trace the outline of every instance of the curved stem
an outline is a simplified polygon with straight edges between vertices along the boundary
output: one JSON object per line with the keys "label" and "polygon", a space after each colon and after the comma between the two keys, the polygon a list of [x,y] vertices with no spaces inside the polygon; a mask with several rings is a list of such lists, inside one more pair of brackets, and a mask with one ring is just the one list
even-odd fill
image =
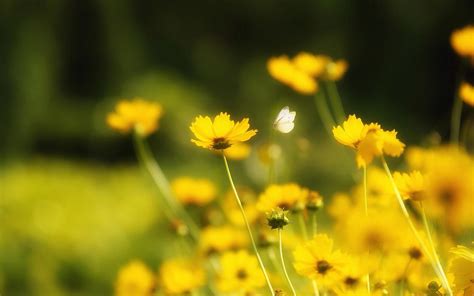
{"label": "curved stem", "polygon": [[297,295],[293,285],[289,276],[287,272],[286,266],[284,261],[282,243],[282,229],[280,228],[278,229],[279,237],[279,250],[281,263],[283,268],[284,274],[289,285],[291,289],[294,296],[296,296]]}
{"label": "curved stem", "polygon": [[329,136],[332,136],[332,127],[335,126],[335,122],[331,114],[326,102],[324,94],[320,91],[319,90],[314,97],[315,104],[320,117],[325,128]]}
{"label": "curved stem", "polygon": [[340,95],[339,94],[336,83],[333,81],[326,81],[326,85],[331,106],[335,114],[338,123],[342,123],[346,117],[345,114]]}
{"label": "curved stem", "polygon": [[444,288],[446,289],[447,295],[452,296],[453,294],[443,270],[438,268],[438,266],[433,258],[431,253],[422,239],[412,221],[399,191],[394,180],[390,170],[386,161],[383,155],[381,157],[383,166],[389,179],[403,214],[407,221],[411,230],[415,236],[422,249],[425,254],[429,259],[432,266],[435,272],[440,279]]}
{"label": "curved stem", "polygon": [[[169,183],[161,168],[153,156],[143,137],[142,137],[135,131],[134,136],[135,149],[139,159],[142,164],[146,169],[163,197],[172,214],[182,219],[188,228],[190,236],[196,241],[198,240],[199,234],[198,228],[192,219],[174,197]],[[167,213],[168,217],[169,213]]]}
{"label": "curved stem", "polygon": [[267,273],[263,262],[257,248],[250,226],[242,204],[239,196],[233,181],[232,177],[227,160],[223,152],[222,155],[224,162],[228,178],[235,196],[236,200],[241,212],[244,221],[255,253],[263,273],[266,280],[267,285],[270,291],[272,296],[274,296],[274,291]]}

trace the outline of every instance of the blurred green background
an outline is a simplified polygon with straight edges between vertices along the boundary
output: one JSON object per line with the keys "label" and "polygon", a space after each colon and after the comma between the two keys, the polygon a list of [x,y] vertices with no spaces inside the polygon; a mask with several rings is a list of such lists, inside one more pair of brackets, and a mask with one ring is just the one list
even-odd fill
{"label": "blurred green background", "polygon": [[[448,133],[452,100],[462,63],[450,48],[449,37],[452,30],[474,22],[474,2],[470,0],[399,1],[285,0],[198,1],[62,0],[30,1],[2,0],[0,4],[0,111],[2,140],[0,147],[0,224],[0,290],[9,295],[103,295],[111,293],[116,270],[128,259],[138,257],[155,263],[165,256],[156,235],[162,226],[152,187],[137,167],[130,138],[118,135],[105,127],[104,118],[118,99],[138,96],[159,101],[166,108],[160,130],[150,138],[151,146],[170,178],[182,175],[210,177],[222,182],[222,165],[211,153],[191,146],[188,126],[196,115],[228,111],[236,118],[247,116],[260,132],[253,142],[259,144],[267,139],[273,118],[281,107],[288,105],[298,113],[295,132],[278,138],[283,147],[285,163],[292,163],[281,174],[281,181],[293,180],[329,194],[352,185],[353,160],[326,135],[316,114],[312,99],[298,95],[271,79],[266,71],[266,61],[270,56],[308,51],[348,60],[350,69],[338,86],[347,112],[358,114],[368,121],[378,121],[388,129],[396,128],[402,140],[410,145],[424,143],[435,130],[445,139]],[[238,181],[260,186],[263,172],[255,164],[255,155],[242,164],[234,164]]]}

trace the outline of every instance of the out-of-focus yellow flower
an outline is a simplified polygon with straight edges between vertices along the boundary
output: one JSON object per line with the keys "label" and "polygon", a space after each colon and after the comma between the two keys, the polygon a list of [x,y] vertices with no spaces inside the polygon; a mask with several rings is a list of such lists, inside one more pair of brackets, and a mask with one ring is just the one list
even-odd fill
{"label": "out-of-focus yellow flower", "polygon": [[314,94],[318,89],[318,85],[315,79],[314,79],[308,74],[296,67],[292,62],[287,56],[271,57],[267,63],[267,68],[271,76],[278,81],[292,88],[296,91],[303,94]]}
{"label": "out-of-focus yellow flower", "polygon": [[411,199],[415,201],[422,201],[425,197],[425,191],[426,187],[425,180],[424,176],[418,171],[414,171],[408,174],[406,173],[395,172],[393,175],[396,184],[401,194],[404,199]]}
{"label": "out-of-focus yellow flower", "polygon": [[199,244],[202,252],[207,255],[216,253],[220,253],[231,250],[237,250],[246,247],[248,244],[248,237],[246,233],[242,230],[234,227],[228,226],[210,226],[202,230]]}
{"label": "out-of-focus yellow flower", "polygon": [[115,296],[151,296],[155,290],[156,284],[155,276],[150,270],[142,261],[134,260],[129,263],[121,268],[118,274],[115,284]]}
{"label": "out-of-focus yellow flower", "polygon": [[339,283],[343,277],[343,271],[348,262],[348,256],[337,250],[333,250],[333,240],[329,238],[326,234],[318,234],[311,240],[302,245],[297,246],[293,253],[294,257],[294,266],[297,273],[301,275],[317,281],[318,285],[328,288],[330,288]]}
{"label": "out-of-focus yellow flower", "polygon": [[244,249],[237,252],[228,252],[223,254],[220,259],[220,272],[218,273],[217,286],[220,291],[225,292],[239,292],[243,294],[253,292],[256,289],[263,287],[265,283],[264,275],[259,267],[258,262],[256,257],[247,253]]}
{"label": "out-of-focus yellow flower", "polygon": [[474,27],[472,24],[461,29],[455,30],[451,35],[451,45],[456,52],[461,56],[469,58],[474,60]]}
{"label": "out-of-focus yellow flower", "polygon": [[[259,216],[259,212],[256,207],[255,193],[251,189],[239,187],[237,188],[241,202],[244,208],[247,218],[248,222],[251,224],[255,223]],[[240,226],[245,226],[245,222],[242,216],[241,210],[238,205],[235,201],[235,197],[233,191],[228,191],[225,195],[223,204],[224,212],[228,219],[233,225]]]}
{"label": "out-of-focus yellow flower", "polygon": [[343,60],[338,60],[336,61],[332,61],[327,64],[325,77],[329,80],[336,81],[341,79],[346,72],[348,68],[348,64],[347,61]]}
{"label": "out-of-focus yellow flower", "polygon": [[187,177],[181,177],[172,181],[171,185],[174,193],[177,199],[182,203],[188,205],[196,205],[201,206],[206,204],[212,201],[216,196],[216,189],[213,183],[206,179],[195,179]]}
{"label": "out-of-focus yellow flower", "polygon": [[403,152],[405,146],[397,137],[397,133],[395,130],[391,131],[385,131],[376,123],[364,124],[360,118],[358,118],[354,115],[350,115],[346,121],[344,121],[342,125],[334,126],[332,131],[335,138],[338,142],[346,146],[349,146],[357,151],[356,160],[359,167],[365,166],[371,163],[374,157],[384,154],[397,157]]}
{"label": "out-of-focus yellow flower", "polygon": [[349,212],[353,206],[352,202],[348,194],[342,193],[337,193],[332,197],[331,202],[328,208],[328,212],[331,217],[338,220],[344,218]]}
{"label": "out-of-focus yellow flower", "polygon": [[172,259],[164,262],[160,267],[159,274],[160,283],[166,295],[179,295],[188,294],[204,285],[206,276],[203,268],[191,260],[185,259]]}
{"label": "out-of-focus yellow flower", "polygon": [[303,206],[306,198],[309,192],[308,189],[303,188],[298,185],[294,183],[290,183],[286,184],[278,185],[275,184],[269,185],[263,193],[259,197],[257,204],[257,209],[263,212],[269,212],[273,209],[278,208],[285,210],[291,210],[295,208],[295,206],[299,205]]}
{"label": "out-of-focus yellow flower", "polygon": [[241,160],[246,158],[250,155],[251,151],[251,146],[245,143],[237,143],[224,150],[224,155],[229,159],[237,160]]}
{"label": "out-of-focus yellow flower", "polygon": [[326,70],[326,68],[330,60],[329,56],[321,55],[315,55],[305,52],[300,52],[294,57],[292,61],[295,66],[302,71],[313,77],[318,77],[322,75]]}
{"label": "out-of-focus yellow flower", "polygon": [[[354,257],[350,256],[352,257],[348,257],[348,261],[343,270],[343,277],[342,279],[343,285],[341,285],[342,289],[347,292],[354,291],[358,291],[363,289],[367,290],[365,282],[366,276],[369,269],[366,260],[363,256],[359,257]],[[342,293],[338,293],[338,295],[342,295]]]}
{"label": "out-of-focus yellow flower", "polygon": [[466,82],[463,82],[460,87],[459,91],[459,95],[462,100],[467,104],[473,107],[474,107],[474,86]]}
{"label": "out-of-focus yellow flower", "polygon": [[221,113],[215,117],[213,122],[209,116],[198,116],[191,125],[190,128],[196,138],[191,140],[195,144],[200,147],[215,150],[223,150],[228,148],[235,144],[246,141],[253,137],[257,132],[257,130],[250,130],[249,119],[245,118],[237,123],[230,119],[229,114],[221,112]]}
{"label": "out-of-focus yellow flower", "polygon": [[154,132],[158,127],[158,122],[163,112],[161,105],[155,102],[149,102],[140,98],[136,98],[132,100],[123,100],[118,103],[115,108],[115,111],[108,114],[106,120],[107,124],[113,129],[123,133],[128,133],[133,130],[137,131],[141,136],[146,136]]}
{"label": "out-of-focus yellow flower", "polygon": [[455,277],[453,282],[454,286],[453,292],[460,293],[455,295],[474,295],[474,250],[469,249],[464,246],[458,246],[450,251],[454,254],[454,258],[451,261],[449,267],[449,272]]}

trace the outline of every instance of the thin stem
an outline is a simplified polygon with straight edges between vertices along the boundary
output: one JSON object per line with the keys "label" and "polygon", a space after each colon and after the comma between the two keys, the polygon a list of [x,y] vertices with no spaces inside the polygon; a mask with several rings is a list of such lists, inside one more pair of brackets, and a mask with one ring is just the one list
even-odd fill
{"label": "thin stem", "polygon": [[433,258],[431,253],[422,239],[412,221],[399,191],[394,180],[390,170],[386,161],[383,155],[381,157],[384,168],[392,186],[394,192],[403,214],[405,217],[409,225],[411,230],[415,236],[423,251],[427,255],[434,270],[437,275],[441,280],[444,288],[449,296],[453,295],[447,279],[442,269],[440,270],[437,265]]}
{"label": "thin stem", "polygon": [[312,280],[312,285],[315,296],[320,296],[319,291],[317,284],[318,283],[314,280]]}
{"label": "thin stem", "polygon": [[274,291],[267,273],[263,262],[257,248],[249,223],[242,204],[239,196],[233,181],[232,177],[227,160],[223,152],[222,155],[224,162],[229,181],[231,185],[237,203],[239,207],[247,229],[254,250],[260,266],[265,277],[267,284],[272,296],[274,296]]}
{"label": "thin stem", "polygon": [[338,123],[342,123],[346,117],[345,114],[340,95],[339,94],[336,83],[333,81],[326,81],[325,85],[328,92],[329,100],[332,108],[335,114]]}
{"label": "thin stem", "polygon": [[405,294],[404,292],[405,288],[405,284],[407,279],[406,279],[409,267],[412,261],[412,258],[410,258],[405,267],[400,284],[400,296],[404,296]]}
{"label": "thin stem", "polygon": [[[191,237],[196,241],[198,240],[198,228],[192,219],[174,197],[169,183],[161,168],[153,156],[143,137],[136,132],[134,134],[134,140],[136,152],[141,163],[147,170],[155,184],[161,193],[167,206],[168,206],[173,215],[181,218],[188,228]],[[168,212],[167,214],[168,218],[170,215]]]}
{"label": "thin stem", "polygon": [[297,295],[293,285],[287,271],[283,255],[282,238],[282,229],[280,228],[278,229],[279,237],[279,250],[281,263],[283,268],[284,274],[289,285],[291,289],[294,296],[296,296]]}
{"label": "thin stem", "polygon": [[316,211],[311,211],[311,216],[312,232],[312,236],[314,237],[317,233],[317,215]]}
{"label": "thin stem", "polygon": [[307,230],[305,221],[304,220],[303,213],[301,210],[301,212],[296,215],[298,215],[298,219],[300,227],[300,229],[302,233],[304,239],[307,240],[308,238]]}
{"label": "thin stem", "polygon": [[269,138],[268,151],[269,159],[270,161],[268,169],[268,184],[272,184],[274,182],[275,176],[275,169],[276,165],[275,163],[276,159],[274,159],[273,151],[272,150],[275,133],[274,129],[272,127]]}
{"label": "thin stem", "polygon": [[462,113],[463,101],[457,96],[459,95],[455,95],[455,100],[453,104],[452,112],[451,117],[451,125],[450,140],[452,144],[456,144],[459,142],[459,138],[461,122]]}
{"label": "thin stem", "polygon": [[335,126],[335,122],[331,114],[326,102],[325,97],[322,91],[318,91],[314,97],[314,101],[318,112],[324,126],[329,136],[332,136],[332,127]]}

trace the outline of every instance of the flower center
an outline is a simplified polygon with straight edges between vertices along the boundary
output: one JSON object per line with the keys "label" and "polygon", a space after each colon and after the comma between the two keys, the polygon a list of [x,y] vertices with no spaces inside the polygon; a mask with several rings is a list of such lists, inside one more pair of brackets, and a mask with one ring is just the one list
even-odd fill
{"label": "flower center", "polygon": [[243,269],[240,269],[238,270],[236,275],[238,279],[242,280],[246,279],[248,275],[247,276],[247,272]]}
{"label": "flower center", "polygon": [[214,138],[213,141],[212,148],[216,150],[223,150],[229,148],[231,145],[227,140],[226,138],[222,137],[218,138]]}
{"label": "flower center", "polygon": [[332,268],[328,261],[324,260],[321,260],[317,262],[316,267],[317,272],[323,275]]}
{"label": "flower center", "polygon": [[358,283],[358,279],[356,278],[350,277],[346,277],[344,281],[344,282],[347,286],[351,286],[351,287],[357,284]]}
{"label": "flower center", "polygon": [[422,257],[422,253],[421,252],[418,248],[414,247],[413,247],[409,249],[409,256],[414,259],[417,260],[421,258]]}

